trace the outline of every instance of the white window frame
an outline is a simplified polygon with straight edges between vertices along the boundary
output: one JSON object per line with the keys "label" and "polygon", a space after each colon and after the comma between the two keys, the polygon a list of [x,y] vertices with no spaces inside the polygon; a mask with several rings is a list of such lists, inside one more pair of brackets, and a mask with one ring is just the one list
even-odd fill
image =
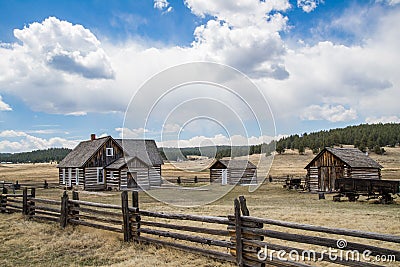
{"label": "white window frame", "polygon": [[76,181],[76,185],[79,185],[79,168],[76,168],[75,171],[76,171],[75,175]]}
{"label": "white window frame", "polygon": [[[102,167],[98,167],[100,168],[97,168],[97,183],[100,184],[104,184],[104,169]],[[99,181],[99,176],[100,178],[99,174],[101,170],[102,176],[102,181]]]}
{"label": "white window frame", "polygon": [[72,184],[72,168],[68,168],[68,186],[71,186]]}
{"label": "white window frame", "polygon": [[114,152],[113,148],[106,148],[106,156],[114,156]]}
{"label": "white window frame", "polygon": [[66,180],[66,170],[64,167],[62,170],[62,184],[64,184],[65,186]]}

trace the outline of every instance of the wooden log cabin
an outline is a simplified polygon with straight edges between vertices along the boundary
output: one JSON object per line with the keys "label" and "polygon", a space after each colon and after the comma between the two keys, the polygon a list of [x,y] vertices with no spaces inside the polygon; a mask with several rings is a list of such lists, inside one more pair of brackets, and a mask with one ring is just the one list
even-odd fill
{"label": "wooden log cabin", "polygon": [[147,189],[153,185],[161,185],[161,166],[163,162],[154,140],[120,139],[114,139],[110,136],[97,138],[93,133],[90,140],[81,142],[58,164],[59,172],[59,184],[68,187],[79,187],[85,190],[111,190],[109,189],[121,190],[129,188],[138,188]]}
{"label": "wooden log cabin", "polygon": [[310,191],[319,191],[330,192],[334,191],[335,185],[335,180],[341,178],[352,178],[375,179],[381,179],[381,168],[383,167],[357,148],[324,148],[305,168],[307,171],[305,182],[306,189]]}
{"label": "wooden log cabin", "polygon": [[231,184],[239,184],[243,185],[248,184],[257,184],[257,168],[254,164],[249,161],[245,160],[234,160],[236,159],[228,160],[224,160],[220,159],[222,160],[217,160],[209,167],[210,171],[210,183],[221,183],[222,185]]}

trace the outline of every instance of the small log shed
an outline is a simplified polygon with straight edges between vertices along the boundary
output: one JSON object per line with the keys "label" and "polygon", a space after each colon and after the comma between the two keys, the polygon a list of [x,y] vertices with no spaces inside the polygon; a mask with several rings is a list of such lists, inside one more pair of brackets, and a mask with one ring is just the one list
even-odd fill
{"label": "small log shed", "polygon": [[249,161],[245,160],[237,160],[233,159],[229,160],[224,160],[220,159],[222,160],[217,160],[209,167],[210,171],[210,183],[221,183],[222,185],[231,184],[239,184],[243,185],[248,184],[257,184],[257,168],[254,164]]}
{"label": "small log shed", "polygon": [[341,178],[351,178],[374,179],[381,179],[381,170],[382,166],[357,148],[328,148],[323,149],[305,168],[307,171],[305,182],[306,189],[310,191],[319,191],[330,192],[334,191],[335,185],[335,180]]}

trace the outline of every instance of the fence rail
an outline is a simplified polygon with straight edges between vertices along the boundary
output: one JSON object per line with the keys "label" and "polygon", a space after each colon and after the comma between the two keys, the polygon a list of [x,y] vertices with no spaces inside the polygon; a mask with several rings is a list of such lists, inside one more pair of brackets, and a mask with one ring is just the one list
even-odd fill
{"label": "fence rail", "polygon": [[[292,266],[306,267],[316,265],[314,259],[346,266],[372,267],[381,265],[365,260],[344,258],[345,253],[359,251],[370,251],[369,256],[385,255],[396,261],[400,261],[400,251],[390,248],[389,243],[393,247],[400,243],[400,236],[337,228],[333,228],[268,219],[250,216],[244,196],[234,200],[234,214],[223,217],[158,212],[139,209],[139,203],[138,192],[132,192],[131,206],[127,190],[121,193],[121,205],[106,204],[79,200],[79,193],[72,190],[72,200],[65,190],[60,200],[37,198],[35,189],[23,188],[22,194],[8,194],[6,188],[0,196],[0,212],[4,213],[21,212],[28,219],[46,220],[56,222],[63,228],[70,224],[100,229],[123,234],[124,241],[131,241],[151,243],[171,247],[224,261],[235,263],[239,266],[275,266],[279,267]],[[304,259],[283,259],[275,254],[278,252],[292,253],[309,256]],[[322,252],[329,248],[335,249],[343,253],[334,257]],[[338,239],[346,241],[345,246],[338,247]],[[321,248],[321,251],[311,252],[310,248]],[[373,240],[374,244],[367,243]]]}

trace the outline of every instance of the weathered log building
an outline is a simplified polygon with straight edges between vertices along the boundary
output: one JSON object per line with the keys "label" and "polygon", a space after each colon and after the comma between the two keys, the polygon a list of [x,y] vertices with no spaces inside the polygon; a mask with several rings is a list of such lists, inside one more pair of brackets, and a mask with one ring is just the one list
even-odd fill
{"label": "weathered log building", "polygon": [[120,139],[114,139],[110,136],[97,138],[92,134],[90,140],[79,143],[58,165],[59,171],[59,184],[69,187],[78,186],[86,190],[97,190],[114,189],[118,190],[130,188],[141,188],[146,189],[152,186],[161,185],[161,166],[163,162],[154,140]]}
{"label": "weathered log building", "polygon": [[324,148],[305,168],[307,172],[305,183],[306,188],[310,191],[334,191],[335,185],[335,180],[341,178],[352,178],[375,179],[381,179],[381,170],[382,166],[357,148]]}
{"label": "weathered log building", "polygon": [[257,184],[257,167],[252,163],[246,160],[236,160],[217,160],[209,167],[210,171],[210,183],[221,183],[222,185],[231,184]]}

